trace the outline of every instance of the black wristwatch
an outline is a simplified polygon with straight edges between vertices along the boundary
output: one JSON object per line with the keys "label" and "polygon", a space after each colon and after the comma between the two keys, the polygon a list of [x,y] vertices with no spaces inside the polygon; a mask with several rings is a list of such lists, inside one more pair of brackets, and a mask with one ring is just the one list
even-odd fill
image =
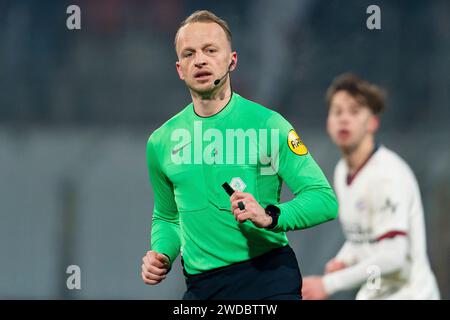
{"label": "black wristwatch", "polygon": [[265,209],[265,211],[268,215],[272,217],[272,223],[268,226],[264,228],[268,229],[272,229],[276,227],[278,223],[278,219],[280,214],[280,210],[277,206],[269,204]]}

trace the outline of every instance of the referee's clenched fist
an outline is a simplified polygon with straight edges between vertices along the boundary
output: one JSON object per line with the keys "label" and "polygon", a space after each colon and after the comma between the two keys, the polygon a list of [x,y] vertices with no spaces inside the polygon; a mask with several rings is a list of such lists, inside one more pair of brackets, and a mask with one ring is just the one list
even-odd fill
{"label": "referee's clenched fist", "polygon": [[141,271],[142,278],[145,284],[154,285],[159,283],[166,278],[166,275],[169,269],[170,263],[168,257],[163,254],[152,251],[148,251],[144,257],[143,256],[142,273]]}

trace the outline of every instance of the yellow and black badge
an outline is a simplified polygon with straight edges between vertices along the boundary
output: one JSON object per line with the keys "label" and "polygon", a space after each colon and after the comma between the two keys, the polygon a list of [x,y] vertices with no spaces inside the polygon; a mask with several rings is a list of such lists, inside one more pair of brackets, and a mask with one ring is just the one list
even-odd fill
{"label": "yellow and black badge", "polygon": [[287,139],[288,139],[288,145],[292,152],[293,152],[298,155],[304,155],[308,153],[308,149],[307,148],[303,143],[299,136],[298,135],[295,131],[296,130],[291,129],[289,132]]}

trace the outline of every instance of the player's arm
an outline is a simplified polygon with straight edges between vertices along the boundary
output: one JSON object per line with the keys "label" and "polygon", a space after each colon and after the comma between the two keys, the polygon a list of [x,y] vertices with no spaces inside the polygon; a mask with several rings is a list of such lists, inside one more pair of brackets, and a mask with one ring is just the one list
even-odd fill
{"label": "player's arm", "polygon": [[348,267],[356,263],[357,260],[356,253],[354,246],[350,241],[346,241],[341,248],[335,257],[328,262],[325,267],[325,274],[337,271]]}
{"label": "player's arm", "polygon": [[330,295],[340,291],[351,289],[360,286],[368,280],[371,274],[375,274],[379,275],[388,274],[396,271],[401,268],[405,260],[408,244],[405,238],[393,238],[384,240],[377,244],[373,249],[371,255],[367,259],[363,260],[352,266],[338,271],[326,274],[323,278],[323,283],[325,291],[328,295]]}
{"label": "player's arm", "polygon": [[[337,271],[343,269],[352,265],[357,262],[357,251],[353,243],[347,240],[338,252],[337,255],[328,262],[325,267],[325,274]],[[337,195],[339,193],[337,187],[339,180],[339,175],[340,171],[339,169],[340,163],[338,163],[335,169],[334,174],[334,184]]]}
{"label": "player's arm", "polygon": [[360,261],[354,265],[322,276],[310,276],[303,279],[302,295],[305,300],[312,300],[325,299],[329,296],[337,292],[359,287],[371,278],[394,272],[402,266],[405,258],[408,244],[405,239],[399,238],[385,239],[375,246],[368,258]]}
{"label": "player's arm", "polygon": [[380,275],[392,273],[400,269],[403,265],[407,256],[408,248],[408,209],[409,205],[407,187],[401,183],[401,179],[394,177],[382,177],[378,181],[374,182],[371,194],[372,220],[372,224],[375,235],[370,248],[371,252],[369,257],[359,261],[351,267],[332,273],[328,274],[323,277],[324,288],[328,295],[332,294],[336,292],[353,288],[359,286],[368,280],[371,271],[376,270]]}
{"label": "player's arm", "polygon": [[276,112],[268,122],[269,128],[279,128],[279,145],[278,150],[271,150],[272,154],[272,162],[277,173],[286,184],[295,196],[292,200],[278,205],[280,212],[277,226],[272,230],[276,232],[294,230],[307,228],[336,218],[338,209],[336,197],[330,185],[322,171],[300,139],[296,140],[296,134],[291,124]]}
{"label": "player's arm", "polygon": [[147,146],[147,162],[150,180],[154,196],[154,207],[152,219],[151,242],[151,250],[168,256],[170,265],[175,260],[179,253],[181,244],[180,235],[179,216],[173,193],[173,185],[163,172],[161,166],[152,137],[150,137]]}

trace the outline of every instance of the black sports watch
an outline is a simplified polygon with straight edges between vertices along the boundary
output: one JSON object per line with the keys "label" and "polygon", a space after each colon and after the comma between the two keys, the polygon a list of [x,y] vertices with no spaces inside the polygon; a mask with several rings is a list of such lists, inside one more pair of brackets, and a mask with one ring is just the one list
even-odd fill
{"label": "black sports watch", "polygon": [[280,214],[280,210],[277,206],[270,204],[265,208],[266,215],[267,213],[271,218],[272,216],[272,223],[268,226],[264,228],[268,229],[272,229],[276,227],[278,223],[278,219]]}

